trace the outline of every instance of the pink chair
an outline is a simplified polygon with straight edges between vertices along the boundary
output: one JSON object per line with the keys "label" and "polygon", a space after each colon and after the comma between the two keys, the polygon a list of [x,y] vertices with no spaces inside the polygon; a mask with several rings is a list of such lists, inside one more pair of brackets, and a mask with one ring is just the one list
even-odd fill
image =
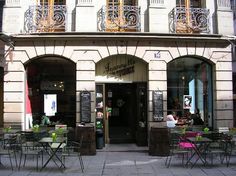
{"label": "pink chair", "polygon": [[196,147],[195,146],[195,145],[188,141],[187,140],[186,138],[189,137],[196,137],[198,133],[199,132],[187,131],[186,132],[181,138],[181,141],[179,143],[180,148],[184,149],[188,149],[190,150]]}

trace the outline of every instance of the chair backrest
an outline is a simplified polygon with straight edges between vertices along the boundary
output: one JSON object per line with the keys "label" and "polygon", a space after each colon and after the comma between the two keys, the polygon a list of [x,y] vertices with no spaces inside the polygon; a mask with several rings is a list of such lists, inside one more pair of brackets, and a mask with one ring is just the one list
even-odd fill
{"label": "chair backrest", "polygon": [[169,136],[170,136],[169,139],[170,139],[169,143],[170,143],[171,148],[175,148],[179,143],[180,142],[180,138],[179,134],[175,132],[171,132]]}
{"label": "chair backrest", "polygon": [[59,125],[55,125],[55,130],[60,129],[58,128],[65,130],[67,130],[67,125],[65,124],[57,124]]}
{"label": "chair backrest", "polygon": [[185,136],[186,137],[196,137],[198,133],[199,132],[193,131],[186,131]]}
{"label": "chair backrest", "polygon": [[17,149],[19,142],[18,134],[8,134],[7,137],[4,137],[4,142],[3,146],[4,145],[3,147],[6,149],[15,150],[17,150]]}

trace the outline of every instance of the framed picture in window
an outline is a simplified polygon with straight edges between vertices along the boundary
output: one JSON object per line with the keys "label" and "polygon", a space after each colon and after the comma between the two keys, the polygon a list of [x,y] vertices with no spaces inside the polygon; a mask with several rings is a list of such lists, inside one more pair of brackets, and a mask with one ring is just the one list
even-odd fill
{"label": "framed picture in window", "polygon": [[183,109],[190,109],[192,105],[192,96],[190,95],[184,95],[183,98]]}

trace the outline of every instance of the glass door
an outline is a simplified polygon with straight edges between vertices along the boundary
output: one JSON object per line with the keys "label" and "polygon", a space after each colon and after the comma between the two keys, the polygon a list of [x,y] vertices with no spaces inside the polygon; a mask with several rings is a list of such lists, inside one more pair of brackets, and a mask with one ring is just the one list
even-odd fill
{"label": "glass door", "polygon": [[109,137],[107,131],[108,126],[106,120],[106,116],[105,105],[104,88],[104,84],[97,84],[96,87],[96,110],[95,108],[96,116],[96,130],[102,130],[105,142],[108,143],[107,139],[109,139]]}

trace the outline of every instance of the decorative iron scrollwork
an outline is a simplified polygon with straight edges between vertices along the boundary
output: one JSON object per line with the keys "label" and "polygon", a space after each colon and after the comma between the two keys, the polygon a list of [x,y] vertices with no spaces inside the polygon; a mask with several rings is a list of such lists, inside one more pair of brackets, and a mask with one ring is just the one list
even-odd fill
{"label": "decorative iron scrollwork", "polygon": [[103,6],[99,19],[100,23],[99,30],[102,31],[139,31],[141,30],[140,13],[140,7],[136,6],[130,6],[124,5],[126,6]]}
{"label": "decorative iron scrollwork", "polygon": [[169,19],[170,31],[173,33],[208,33],[210,32],[209,25],[209,9],[201,8],[190,8],[180,7],[176,7],[171,11],[169,15]]}
{"label": "decorative iron scrollwork", "polygon": [[51,32],[64,31],[65,29],[66,19],[66,15],[67,9],[65,5],[44,6],[39,5],[35,6],[30,6],[28,10],[25,13],[25,31],[29,33],[38,32]]}

